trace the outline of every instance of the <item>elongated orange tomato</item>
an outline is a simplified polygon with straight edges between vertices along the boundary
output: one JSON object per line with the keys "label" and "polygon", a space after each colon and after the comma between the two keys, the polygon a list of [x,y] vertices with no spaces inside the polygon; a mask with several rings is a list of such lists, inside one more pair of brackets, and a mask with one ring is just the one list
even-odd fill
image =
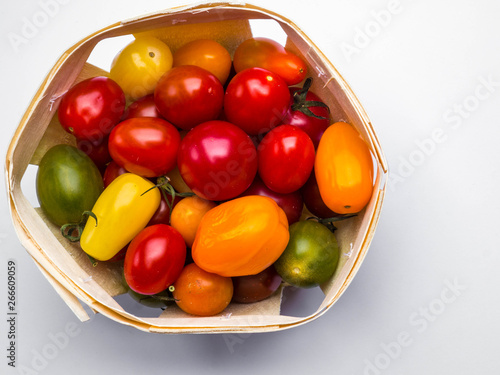
{"label": "elongated orange tomato", "polygon": [[370,200],[373,190],[373,160],[368,146],[354,127],[344,122],[337,122],[328,127],[321,139],[318,147],[315,162],[315,174],[321,197],[328,208],[339,214],[356,213],[362,210]]}
{"label": "elongated orange tomato", "polygon": [[275,262],[286,248],[289,238],[288,223],[285,212],[278,206],[274,200],[263,196],[246,196],[223,203],[207,212],[199,224],[192,250],[192,256],[194,261],[198,266],[206,271],[229,277],[250,275],[257,274]]}

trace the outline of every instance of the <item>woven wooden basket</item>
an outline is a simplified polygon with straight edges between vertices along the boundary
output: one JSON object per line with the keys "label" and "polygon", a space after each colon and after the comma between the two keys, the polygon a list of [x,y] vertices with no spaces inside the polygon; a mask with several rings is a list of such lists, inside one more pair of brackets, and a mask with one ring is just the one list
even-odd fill
{"label": "woven wooden basket", "polygon": [[[89,316],[82,303],[88,305],[92,311],[100,313],[118,322],[149,332],[176,333],[257,332],[282,330],[309,322],[326,312],[339,298],[351,282],[366,255],[377,225],[386,188],[387,165],[375,132],[363,108],[345,81],[330,62],[306,35],[291,21],[275,13],[252,5],[221,2],[174,8],[111,25],[87,37],[66,51],[51,70],[34,97],[12,139],[6,156],[6,178],[11,215],[18,237],[43,274],[80,320],[88,320]],[[265,301],[252,304],[231,304],[221,315],[210,317],[195,317],[187,315],[174,306],[158,313],[157,317],[141,317],[125,310],[114,298],[124,293],[120,265],[100,262],[97,267],[92,267],[78,245],[70,243],[59,234],[59,229],[47,221],[38,207],[32,206],[21,189],[21,182],[29,164],[36,165],[47,150],[54,145],[61,143],[75,144],[75,138],[63,131],[55,116],[61,95],[77,82],[91,76],[108,74],[86,62],[97,44],[104,39],[133,34],[149,34],[161,38],[173,51],[188,41],[201,38],[211,38],[224,45],[232,54],[239,43],[252,36],[251,20],[267,20],[280,26],[286,35],[286,45],[306,61],[314,81],[312,89],[329,105],[334,121],[345,121],[354,125],[366,141],[372,151],[377,170],[374,193],[367,207],[356,217],[339,224],[337,234],[342,254],[339,266],[331,280],[320,287],[325,297],[313,314],[304,317],[288,316],[281,313],[282,288]]]}

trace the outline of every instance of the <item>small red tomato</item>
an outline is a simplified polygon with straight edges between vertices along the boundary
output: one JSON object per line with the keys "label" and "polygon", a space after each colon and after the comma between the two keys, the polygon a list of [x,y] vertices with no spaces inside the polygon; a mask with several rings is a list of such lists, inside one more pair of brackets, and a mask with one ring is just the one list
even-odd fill
{"label": "small red tomato", "polygon": [[232,79],[227,88],[224,99],[224,110],[228,121],[243,129],[248,135],[255,135],[266,132],[278,125],[282,120],[286,113],[290,105],[290,93],[287,85],[283,79],[277,74],[261,68],[250,68],[240,72]]}
{"label": "small red tomato", "polygon": [[130,288],[136,292],[147,295],[155,294],[163,291],[175,282],[183,269],[186,257],[186,247],[182,237],[173,227],[163,224],[145,227],[129,244],[125,258],[124,265],[124,271],[125,279]]}
{"label": "small red tomato", "polygon": [[120,175],[129,172],[124,168],[122,167],[114,161],[111,161],[107,166],[104,172],[103,179],[104,183],[104,187],[107,187],[114,179]]}
{"label": "small red tomato", "polygon": [[180,145],[178,159],[178,167],[183,180],[196,195],[207,200],[217,201],[230,199],[236,197],[249,187],[257,173],[257,152],[249,136],[233,124],[222,121],[210,121],[199,125],[187,133]]}
{"label": "small red tomato", "polygon": [[106,77],[95,77],[80,82],[68,90],[62,99],[58,111],[58,118],[63,128],[68,132],[72,134],[78,139],[99,142],[103,140],[105,136],[109,134],[113,128],[120,120],[123,114],[126,102],[124,92],[117,83],[111,79]]}
{"label": "small red tomato", "polygon": [[77,148],[87,154],[96,165],[102,174],[106,168],[107,164],[112,161],[108,148],[108,138],[107,136],[99,142],[92,142],[88,140],[77,140]]}
{"label": "small red tomato", "polygon": [[299,190],[306,182],[314,166],[315,154],[314,146],[309,136],[303,131],[296,127],[289,125],[280,125],[268,133],[262,140],[258,148],[258,171],[260,176],[267,187],[276,192],[284,194],[290,193]]}
{"label": "small red tomato", "polygon": [[233,282],[233,301],[241,303],[251,303],[260,301],[265,299],[272,295],[279,287],[282,280],[272,265],[259,273],[254,275],[241,276],[232,278]]}
{"label": "small red tomato", "polygon": [[315,174],[313,170],[309,178],[302,188],[301,191],[304,203],[307,209],[314,215],[320,218],[327,218],[341,216],[329,209],[323,201],[317,183]]}
{"label": "small red tomato", "polygon": [[330,124],[330,116],[328,106],[322,102],[318,96],[309,90],[311,81],[308,79],[302,88],[289,88],[292,95],[290,108],[283,120],[283,124],[289,124],[298,127],[309,135],[316,149],[323,134]]}
{"label": "small red tomato", "polygon": [[143,117],[141,118],[132,118],[119,123],[113,130],[109,138],[109,152],[114,161],[128,171],[144,177],[154,177],[164,175],[175,167],[178,149],[180,142],[180,136],[178,130],[170,123],[162,119],[156,118]]}
{"label": "small red tomato", "polygon": [[147,225],[149,226],[157,224],[165,224],[169,225],[170,223],[171,210],[169,204],[171,204],[173,209],[178,202],[183,198],[177,195],[171,203],[171,196],[166,195],[169,200],[168,204],[165,197],[162,193],[161,197],[160,204],[153,216],[150,220]]}
{"label": "small red tomato", "polygon": [[150,94],[138,99],[129,105],[126,109],[123,116],[123,120],[140,117],[152,117],[163,118],[160,113],[156,107],[154,100],[154,95]]}
{"label": "small red tomato", "polygon": [[217,119],[222,109],[223,103],[224,89],[218,78],[206,70],[200,67],[192,65],[184,65],[182,66],[174,67],[163,75],[158,82],[154,94],[155,104],[162,116],[176,126],[184,130],[188,130],[203,122]]}
{"label": "small red tomato", "polygon": [[273,191],[266,186],[258,176],[256,177],[248,189],[239,196],[259,195],[268,197],[272,199],[282,208],[286,215],[288,220],[288,224],[290,225],[300,220],[303,208],[303,198],[299,191],[291,192],[293,193],[284,194],[278,193]]}

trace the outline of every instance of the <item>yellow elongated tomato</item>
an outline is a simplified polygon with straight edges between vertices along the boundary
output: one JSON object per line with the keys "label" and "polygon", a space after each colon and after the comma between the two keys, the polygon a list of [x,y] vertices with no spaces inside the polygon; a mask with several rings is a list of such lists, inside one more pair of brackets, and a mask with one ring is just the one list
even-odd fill
{"label": "yellow elongated tomato", "polygon": [[166,72],[171,69],[173,62],[173,56],[169,47],[159,39],[152,37],[137,37],[115,56],[110,69],[110,77],[119,84],[125,94],[129,99],[134,100],[149,94],[152,94],[160,77]]}
{"label": "yellow elongated tomato", "polygon": [[192,256],[194,261],[198,266],[206,271],[228,277],[251,275],[259,273],[276,261],[285,249],[289,240],[288,221],[285,213],[276,203],[273,199],[262,196],[246,196],[223,203],[207,212],[203,217],[199,225],[192,250]]}
{"label": "yellow elongated tomato", "polygon": [[184,65],[195,65],[207,70],[217,77],[223,85],[224,85],[230,73],[232,62],[229,52],[220,44],[214,40],[206,39],[198,39],[187,43],[178,49],[173,55],[173,67]]}
{"label": "yellow elongated tomato", "polygon": [[90,256],[101,261],[109,260],[130,242],[147,224],[159,206],[161,197],[159,191],[151,181],[131,173],[125,173],[113,180],[98,198],[92,210],[97,219],[97,223],[93,217],[89,217],[80,238],[80,246]]}
{"label": "yellow elongated tomato", "polygon": [[315,175],[322,200],[333,211],[340,214],[357,213],[363,209],[369,201],[373,192],[373,160],[369,148],[355,128],[346,122],[337,122],[328,127],[321,139],[317,151],[315,161]]}
{"label": "yellow elongated tomato", "polygon": [[208,211],[216,206],[214,202],[203,199],[197,196],[193,196],[189,197],[186,197],[176,204],[172,211],[170,221],[171,219],[171,226],[177,230],[182,236],[187,246],[192,247],[199,224],[204,216]]}

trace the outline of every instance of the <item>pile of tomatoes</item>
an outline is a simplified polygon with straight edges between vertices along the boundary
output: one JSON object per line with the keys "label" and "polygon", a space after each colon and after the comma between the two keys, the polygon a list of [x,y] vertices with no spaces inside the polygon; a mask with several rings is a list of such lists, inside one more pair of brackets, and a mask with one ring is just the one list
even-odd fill
{"label": "pile of tomatoes", "polygon": [[[299,287],[315,287],[331,278],[338,264],[339,250],[331,222],[341,217],[361,211],[369,201],[373,191],[373,161],[368,147],[354,128],[343,121],[331,124],[328,106],[311,91],[306,62],[273,40],[253,37],[239,45],[232,58],[223,46],[212,40],[196,40],[186,44],[172,54],[167,45],[154,37],[138,37],[116,55],[108,77],[95,77],[79,82],[65,93],[58,108],[58,119],[65,130],[76,137],[77,147],[59,144],[48,151],[40,163],[37,178],[37,194],[43,212],[69,239],[79,242],[82,249],[95,261],[123,261],[124,280],[137,300],[174,301],[186,313],[205,316],[220,313],[233,301],[244,303],[259,301],[271,295],[283,281]],[[313,220],[302,220],[304,206],[315,216]]]}

